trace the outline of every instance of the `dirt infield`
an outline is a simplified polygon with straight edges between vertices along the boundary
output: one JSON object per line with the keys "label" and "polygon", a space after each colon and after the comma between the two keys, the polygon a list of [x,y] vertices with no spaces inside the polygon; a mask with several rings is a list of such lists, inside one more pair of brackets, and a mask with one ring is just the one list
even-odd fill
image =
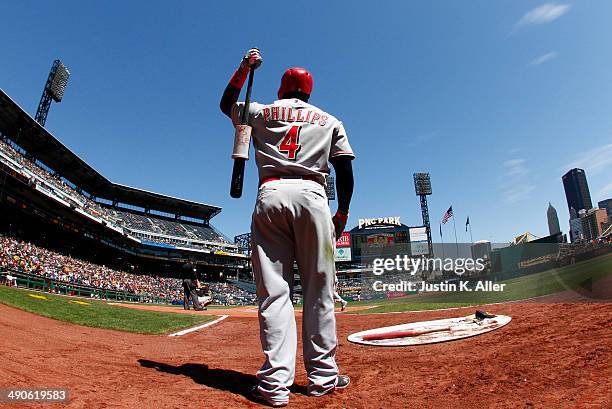
{"label": "dirt infield", "polygon": [[[109,304],[133,309],[163,312],[169,312],[182,314],[201,315],[227,315],[231,317],[256,318],[259,309],[255,306],[242,306],[230,308],[211,308],[203,311],[185,310],[181,308],[159,305],[146,304],[124,303],[109,303]],[[366,310],[374,306],[360,306],[358,307],[346,307],[347,312],[353,311]],[[301,316],[301,310],[296,310],[296,316]],[[339,307],[336,311],[340,311]]]}
{"label": "dirt infield", "polygon": [[[353,382],[347,391],[320,398],[310,398],[304,395],[306,380],[303,368],[299,367],[290,407],[310,408],[447,407],[459,408],[506,407],[610,407],[612,370],[612,303],[573,304],[563,303],[513,303],[489,307],[491,311],[512,316],[514,320],[503,329],[463,341],[408,348],[387,348],[365,347],[349,343],[345,338],[351,333],[369,328],[409,322],[466,315],[474,309],[375,315],[338,315],[339,350],[338,361],[342,371],[352,377]],[[140,335],[78,326],[45,318],[0,305],[1,357],[0,387],[68,387],[71,394],[70,407],[224,408],[233,407],[260,407],[245,397],[261,361],[257,323],[253,318],[232,316],[215,326],[180,337]],[[31,407],[64,407],[59,404],[45,404]]]}

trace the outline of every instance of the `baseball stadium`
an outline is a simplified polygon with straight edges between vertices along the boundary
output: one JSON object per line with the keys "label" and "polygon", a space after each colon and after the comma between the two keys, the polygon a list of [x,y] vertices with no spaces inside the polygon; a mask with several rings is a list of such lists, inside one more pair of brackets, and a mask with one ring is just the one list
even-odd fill
{"label": "baseball stadium", "polygon": [[[321,179],[319,174],[267,174],[260,178],[252,224],[241,226],[243,233],[231,237],[223,215],[232,208],[231,201],[206,203],[191,197],[175,197],[162,187],[156,191],[124,184],[134,174],[115,179],[94,168],[94,162],[69,143],[66,133],[45,126],[51,107],[63,100],[71,73],[61,60],[54,60],[35,116],[22,107],[26,104],[6,88],[7,78],[1,78],[0,105],[0,407],[137,408],[257,408],[262,407],[329,408],[610,408],[612,399],[612,212],[601,204],[576,210],[570,205],[572,237],[566,237],[549,217],[550,234],[539,238],[526,231],[507,244],[473,240],[469,217],[464,227],[471,240],[461,243],[456,236],[443,242],[443,230],[455,222],[452,205],[438,226],[430,220],[431,175],[411,168],[401,178],[413,183],[420,211],[369,209],[370,214],[349,214],[346,199],[346,165],[350,171],[349,203],[353,187],[351,161],[355,158],[341,122],[307,103],[313,89],[312,74],[301,67],[285,70],[275,105],[250,104],[254,74],[263,62],[259,48],[251,48],[240,62],[221,98],[220,108],[235,128],[231,197],[240,198],[251,137],[259,164],[273,156],[258,139],[257,122],[275,117],[290,124],[277,149],[294,162],[316,150],[307,144],[310,123],[320,133],[325,125],[332,128],[322,173],[329,173],[328,157],[335,175]],[[289,401],[278,401],[256,391],[275,361],[271,345],[281,335],[296,338],[295,377],[289,380]],[[333,385],[321,394],[313,393],[312,346],[322,362],[330,359],[335,369]],[[308,209],[322,208],[326,218],[310,216],[331,242],[312,233],[307,243],[297,243],[301,219]],[[299,190],[307,200],[305,208],[278,214],[267,200]],[[275,267],[289,297],[279,310],[271,309],[271,299],[281,298],[270,284]],[[326,350],[326,334],[310,330],[319,319],[336,332],[331,350]],[[292,219],[295,238],[282,234],[282,221]],[[282,264],[287,256],[278,242],[292,242],[290,265]],[[105,138],[86,126],[81,131],[92,138]],[[327,307],[334,309],[325,318],[313,318]],[[578,181],[575,195],[590,195]],[[161,158],[155,163],[162,168],[169,159]],[[317,279],[324,289],[314,294]],[[338,211],[326,216],[337,201]],[[439,229],[440,241],[431,238]],[[291,320],[281,315],[290,310]]]}
{"label": "baseball stadium", "polygon": [[[168,407],[184,401],[189,394],[198,394],[204,407],[254,407],[247,390],[255,381],[257,340],[257,309],[247,248],[226,238],[211,222],[222,208],[110,182],[28,115],[9,95],[0,91],[0,115],[2,183],[2,285],[0,293],[4,347],[4,385],[55,385],[69,388],[71,407]],[[594,379],[610,372],[610,350],[604,341],[609,336],[612,245],[604,243],[582,246],[569,253],[561,243],[544,251],[518,251],[513,257],[524,262],[550,255],[544,269],[516,268],[488,274],[509,287],[504,293],[476,296],[457,293],[373,292],[369,283],[373,256],[388,257],[410,253],[410,228],[389,217],[352,229],[338,241],[336,251],[350,249],[354,257],[338,257],[338,291],[349,303],[345,311],[337,311],[340,359],[355,378],[353,388],[339,396],[312,401],[304,393],[304,373],[295,381],[295,407],[371,407],[372,403],[398,408],[408,401],[418,407],[462,407],[463,396],[477,394],[486,408],[513,402],[520,406],[570,406],[578,400],[604,404],[610,396],[606,383]],[[508,328],[473,339],[410,349],[366,347],[346,341],[349,334],[371,328],[466,315],[478,308],[514,317]],[[182,309],[181,266],[188,261],[196,265],[203,281],[209,283],[214,303],[204,312]],[[402,276],[402,272],[383,276],[390,282]],[[296,270],[296,288],[299,292],[299,274]],[[298,294],[297,317],[301,315]]]}

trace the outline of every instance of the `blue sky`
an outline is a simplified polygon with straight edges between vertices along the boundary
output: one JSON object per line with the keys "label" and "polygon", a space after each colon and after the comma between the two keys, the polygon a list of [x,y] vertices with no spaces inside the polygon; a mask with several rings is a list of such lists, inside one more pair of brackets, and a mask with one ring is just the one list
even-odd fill
{"label": "blue sky", "polygon": [[[451,203],[456,214],[459,241],[469,241],[463,225],[469,214],[475,238],[504,242],[527,230],[539,236],[547,235],[546,211],[549,200],[557,208],[563,231],[568,231],[568,213],[560,176],[572,166],[585,168],[594,202],[612,197],[612,48],[611,3],[606,1],[573,2],[513,1],[447,1],[347,2],[214,2],[148,2],[146,7],[136,2],[4,2],[0,19],[3,61],[0,65],[0,86],[33,116],[52,60],[61,58],[72,73],[63,103],[53,105],[46,126],[61,141],[112,181],[220,206],[224,209],[212,222],[229,237],[248,231],[257,182],[254,160],[248,162],[243,199],[230,199],[232,124],[218,109],[218,100],[243,53],[253,45],[261,48],[265,63],[256,73],[253,98],[264,103],[275,98],[282,73],[288,66],[304,66],[312,71],[315,83],[311,102],[343,120],[358,159],[354,162],[356,185],[349,227],[362,217],[400,216],[406,225],[420,225],[420,208],[412,184],[412,172],[430,171],[434,193],[429,201],[435,241],[439,240],[437,223]],[[446,242],[452,235],[452,227],[445,225]]]}

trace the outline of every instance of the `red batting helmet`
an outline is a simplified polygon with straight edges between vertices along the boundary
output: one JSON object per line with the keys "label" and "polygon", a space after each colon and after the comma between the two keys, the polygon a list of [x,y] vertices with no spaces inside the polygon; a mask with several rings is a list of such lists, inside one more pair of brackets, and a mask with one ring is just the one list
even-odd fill
{"label": "red batting helmet", "polygon": [[287,70],[282,77],[280,87],[278,91],[278,98],[281,99],[283,95],[289,92],[301,92],[305,94],[310,95],[312,91],[313,83],[313,79],[310,72],[303,68],[294,67]]}

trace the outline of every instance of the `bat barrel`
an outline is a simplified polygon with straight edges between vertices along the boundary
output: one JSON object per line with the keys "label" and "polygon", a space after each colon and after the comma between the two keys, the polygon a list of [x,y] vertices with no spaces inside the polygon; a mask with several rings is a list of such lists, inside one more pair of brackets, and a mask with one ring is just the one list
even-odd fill
{"label": "bat barrel", "polygon": [[231,182],[230,195],[233,198],[239,198],[242,196],[244,175],[245,161],[246,160],[238,158],[234,159],[234,163]]}
{"label": "bat barrel", "polygon": [[382,333],[365,335],[361,338],[365,341],[380,340],[400,338],[409,337],[414,337],[426,334],[437,332],[450,331],[450,327],[443,327],[441,328],[433,328],[417,330],[411,330],[397,331]]}

